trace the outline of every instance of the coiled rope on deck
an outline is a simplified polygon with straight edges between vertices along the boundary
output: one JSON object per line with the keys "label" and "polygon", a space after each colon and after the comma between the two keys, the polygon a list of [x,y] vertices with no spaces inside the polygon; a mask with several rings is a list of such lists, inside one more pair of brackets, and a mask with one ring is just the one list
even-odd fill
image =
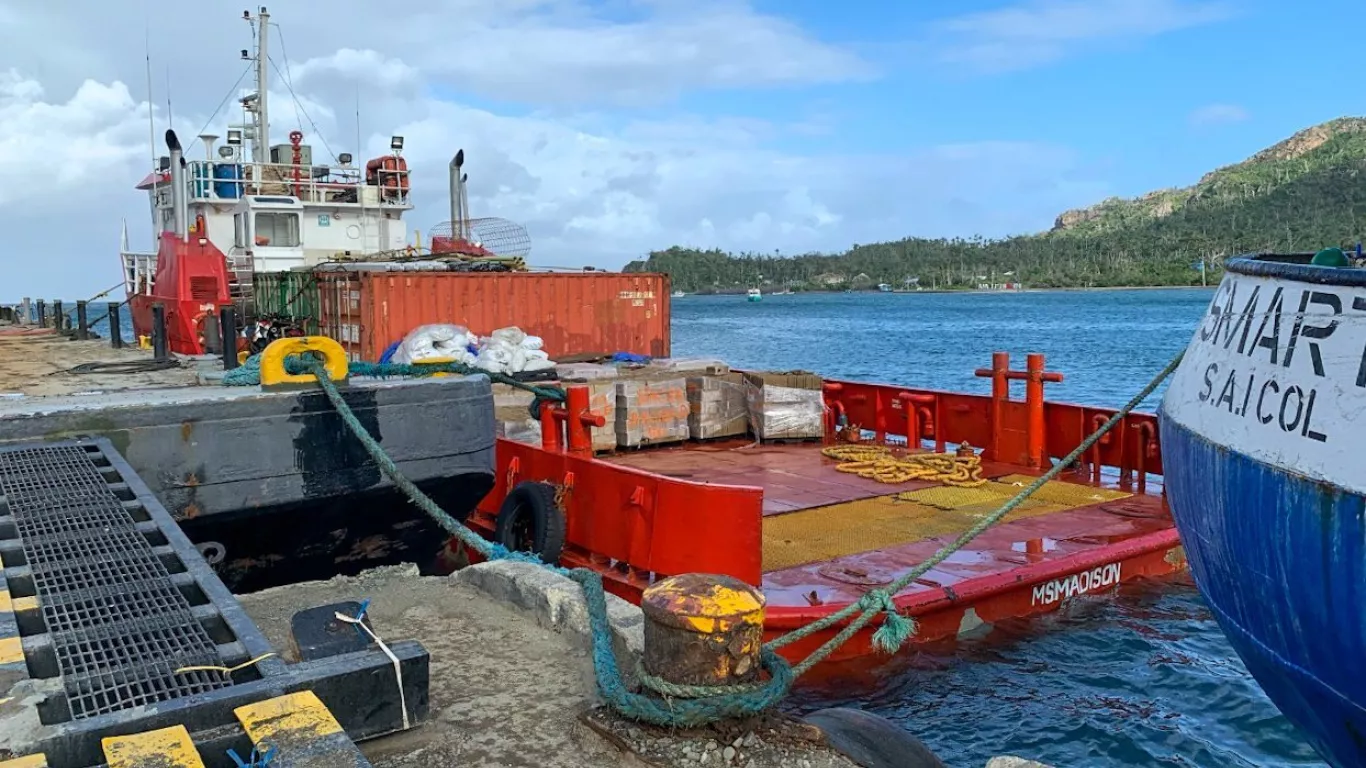
{"label": "coiled rope on deck", "polygon": [[896,457],[888,447],[876,445],[843,445],[824,448],[821,454],[841,462],[834,467],[838,471],[889,484],[905,483],[913,480],[932,481],[955,487],[979,487],[988,481],[981,476],[982,469],[980,456],[968,454],[961,455],[945,454],[908,454]]}
{"label": "coiled rope on deck", "polygon": [[[544,566],[579,583],[584,591],[591,629],[594,667],[600,692],[613,709],[627,718],[668,727],[695,727],[731,718],[749,717],[767,710],[783,698],[795,680],[821,662],[881,614],[884,624],[874,633],[873,644],[882,651],[894,654],[915,632],[914,621],[900,613],[892,597],[994,525],[1077,460],[1153,392],[1177,368],[1185,352],[1179,353],[1148,385],[1057,464],[997,510],[886,587],[870,591],[855,603],[763,645],[760,662],[770,677],[762,683],[730,686],[680,686],[647,674],[637,673],[642,685],[668,698],[660,699],[630,691],[625,684],[612,645],[612,636],[601,575],[592,571],[547,565],[530,553],[512,551],[495,542],[488,541],[450,516],[406,478],[355,416],[320,360],[310,359],[286,360],[287,368],[311,372],[342,419],[384,473],[406,496],[445,530],[488,560],[507,559]],[[847,625],[794,667],[779,655],[777,649],[847,621]]]}

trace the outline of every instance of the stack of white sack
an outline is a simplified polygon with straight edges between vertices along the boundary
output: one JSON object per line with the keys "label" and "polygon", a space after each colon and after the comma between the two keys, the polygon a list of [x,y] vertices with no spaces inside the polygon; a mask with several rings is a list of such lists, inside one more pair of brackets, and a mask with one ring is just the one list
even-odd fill
{"label": "stack of white sack", "polygon": [[420,326],[409,333],[402,341],[391,358],[392,362],[400,364],[409,364],[425,360],[444,359],[467,365],[475,365],[476,357],[469,349],[478,343],[478,338],[461,325],[447,324],[429,324]]}
{"label": "stack of white sack", "polygon": [[517,327],[506,327],[494,331],[490,336],[479,339],[479,351],[474,362],[475,366],[487,371],[508,374],[546,370],[556,366],[542,349],[543,341],[540,337],[528,335]]}

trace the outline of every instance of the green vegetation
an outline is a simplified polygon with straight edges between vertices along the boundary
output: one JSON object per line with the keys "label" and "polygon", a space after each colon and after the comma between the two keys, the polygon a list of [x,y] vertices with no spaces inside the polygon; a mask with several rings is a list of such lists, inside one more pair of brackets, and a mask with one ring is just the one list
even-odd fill
{"label": "green vegetation", "polygon": [[898,289],[917,281],[922,288],[971,289],[982,283],[1022,282],[1029,287],[1089,287],[1199,285],[1202,277],[1193,265],[1204,260],[1211,285],[1218,279],[1223,257],[1256,251],[1316,251],[1325,246],[1352,246],[1366,235],[1366,118],[1342,118],[1308,129],[1240,163],[1211,172],[1192,187],[1157,191],[1129,201],[1113,198],[1086,209],[1064,212],[1049,232],[1000,240],[909,238],[895,242],[854,246],[844,254],[809,254],[786,257],[670,247],[626,266],[627,271],[669,272],[676,288],[690,292],[739,291],[759,283],[801,290],[868,288],[884,282]]}

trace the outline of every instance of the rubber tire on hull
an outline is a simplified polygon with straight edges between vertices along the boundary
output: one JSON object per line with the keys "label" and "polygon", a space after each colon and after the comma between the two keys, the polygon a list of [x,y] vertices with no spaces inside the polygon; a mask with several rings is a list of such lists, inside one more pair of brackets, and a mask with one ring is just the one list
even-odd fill
{"label": "rubber tire on hull", "polygon": [[[566,522],[563,514],[555,502],[555,488],[549,484],[538,482],[521,482],[505,498],[496,517],[495,540],[510,550],[531,551],[548,564],[556,564],[563,550],[566,534]],[[531,545],[526,547],[526,542],[518,540],[518,526],[529,516],[531,525]]]}

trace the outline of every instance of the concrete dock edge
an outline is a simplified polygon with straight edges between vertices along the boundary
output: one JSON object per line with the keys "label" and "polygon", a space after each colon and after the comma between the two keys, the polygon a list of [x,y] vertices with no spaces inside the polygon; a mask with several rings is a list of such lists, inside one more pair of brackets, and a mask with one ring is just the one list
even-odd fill
{"label": "concrete dock edge", "polygon": [[[526,611],[543,627],[580,636],[585,643],[591,643],[588,613],[582,589],[576,582],[542,567],[529,563],[506,561],[495,561],[468,566],[450,575],[452,580],[482,591],[497,600],[502,601]],[[608,617],[612,630],[614,647],[623,676],[631,676],[643,651],[643,615],[640,608],[614,595],[607,594]]]}

